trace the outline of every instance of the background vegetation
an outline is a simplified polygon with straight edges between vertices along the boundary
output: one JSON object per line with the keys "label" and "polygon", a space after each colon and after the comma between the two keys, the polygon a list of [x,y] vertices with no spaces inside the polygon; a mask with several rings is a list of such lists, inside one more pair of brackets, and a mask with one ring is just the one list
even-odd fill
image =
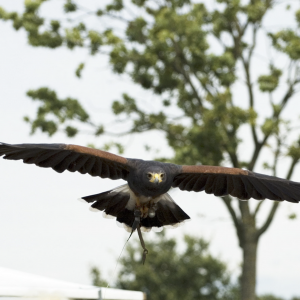
{"label": "background vegetation", "polygon": [[[86,48],[91,55],[108,54],[112,70],[120,74],[127,73],[134,83],[156,94],[162,104],[149,111],[143,105],[143,99],[135,99],[134,95],[124,94],[121,100],[113,102],[112,109],[118,122],[124,121],[125,130],[118,135],[158,130],[164,132],[169,145],[174,150],[174,157],[162,159],[184,164],[204,164],[243,167],[253,171],[261,164],[272,174],[290,178],[300,158],[299,137],[295,130],[297,125],[291,116],[284,117],[284,111],[297,92],[300,80],[299,74],[300,38],[298,31],[300,20],[300,11],[287,6],[295,22],[295,27],[268,28],[263,25],[267,16],[278,4],[273,0],[255,1],[219,0],[212,6],[186,0],[144,1],[135,0],[129,1],[115,0],[93,12],[84,8],[82,2],[64,1],[64,10],[71,22],[45,18],[41,14],[41,9],[46,1],[38,0],[26,0],[24,14],[0,9],[0,19],[11,22],[16,30],[23,29],[27,31],[29,44],[35,47],[47,47],[51,49],[65,47],[71,50],[77,47]],[[258,225],[257,218],[265,201],[255,202],[255,206],[226,196],[223,201],[232,219],[243,254],[240,290],[241,299],[255,299],[256,267],[256,256],[259,239],[267,231],[280,204],[274,201],[263,223]],[[101,123],[91,121],[90,115],[76,98],[63,99],[47,86],[28,91],[28,96],[40,103],[36,118],[25,117],[25,121],[30,124],[32,133],[39,129],[51,136],[61,129],[71,138],[80,132],[81,124],[89,126],[96,136],[112,132]],[[268,41],[271,55],[262,59],[269,68],[253,66],[256,52],[259,47],[258,40],[262,35]],[[117,20],[116,26],[106,25],[91,29],[88,22],[77,16],[79,12],[103,20]],[[278,163],[285,156],[286,175],[278,174]],[[75,74],[80,77],[84,69],[84,63],[80,62]],[[269,155],[266,161],[260,160],[263,151]],[[122,145],[115,141],[111,144],[122,150]],[[245,143],[247,148],[247,156],[241,150]],[[234,92],[242,87],[242,97]]]}

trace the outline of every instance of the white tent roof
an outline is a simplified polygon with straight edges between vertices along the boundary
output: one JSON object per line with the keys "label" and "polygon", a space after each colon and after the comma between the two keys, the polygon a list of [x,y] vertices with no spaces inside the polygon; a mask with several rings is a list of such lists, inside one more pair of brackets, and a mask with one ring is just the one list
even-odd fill
{"label": "white tent roof", "polygon": [[96,299],[131,300],[141,300],[145,299],[144,293],[135,291],[130,291],[108,288],[101,288],[88,285],[84,285],[57,280],[10,269],[0,267],[0,299],[3,297],[33,297],[47,294],[50,295],[56,295],[63,298],[84,299]]}

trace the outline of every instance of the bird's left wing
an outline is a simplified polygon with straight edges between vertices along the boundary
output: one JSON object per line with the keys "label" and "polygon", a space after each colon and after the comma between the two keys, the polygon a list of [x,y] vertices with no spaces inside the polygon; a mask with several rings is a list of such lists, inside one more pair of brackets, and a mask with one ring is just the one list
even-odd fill
{"label": "bird's left wing", "polygon": [[98,176],[103,178],[118,179],[126,179],[130,168],[128,164],[128,160],[125,158],[108,152],[82,146],[62,144],[10,144],[0,143],[0,154],[4,159],[17,160],[23,160],[23,163],[34,164],[40,167],[51,168],[60,173],[66,170],[73,172],[77,171],[83,174],[87,173],[93,176]]}
{"label": "bird's left wing", "polygon": [[213,194],[216,196],[220,196],[231,195],[240,199],[247,200],[251,198],[262,200],[266,198],[268,199],[280,201],[286,200],[286,201],[298,203],[300,200],[300,183],[295,182],[280,178],[261,174],[241,169],[211,166],[198,165],[200,166],[182,166],[181,172],[175,176],[172,186],[177,187],[182,190],[193,191],[197,192],[204,191],[209,194]]}

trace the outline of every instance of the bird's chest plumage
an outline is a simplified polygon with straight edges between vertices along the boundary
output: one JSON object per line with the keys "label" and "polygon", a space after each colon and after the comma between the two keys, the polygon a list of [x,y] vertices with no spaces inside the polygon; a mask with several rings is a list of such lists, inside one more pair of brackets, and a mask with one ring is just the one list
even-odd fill
{"label": "bird's chest plumage", "polygon": [[151,199],[163,194],[167,192],[171,187],[171,183],[167,182],[162,183],[157,185],[152,183],[147,182],[140,180],[138,176],[137,176],[128,181],[128,184],[131,190],[138,196],[146,202],[148,200],[146,199]]}

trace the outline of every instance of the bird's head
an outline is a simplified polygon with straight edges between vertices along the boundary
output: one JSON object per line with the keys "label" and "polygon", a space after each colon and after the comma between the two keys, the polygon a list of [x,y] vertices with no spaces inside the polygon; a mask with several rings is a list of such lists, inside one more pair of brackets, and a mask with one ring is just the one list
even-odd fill
{"label": "bird's head", "polygon": [[158,185],[166,181],[166,172],[159,168],[150,168],[145,171],[144,176],[147,178],[148,182],[152,183],[156,185]]}

